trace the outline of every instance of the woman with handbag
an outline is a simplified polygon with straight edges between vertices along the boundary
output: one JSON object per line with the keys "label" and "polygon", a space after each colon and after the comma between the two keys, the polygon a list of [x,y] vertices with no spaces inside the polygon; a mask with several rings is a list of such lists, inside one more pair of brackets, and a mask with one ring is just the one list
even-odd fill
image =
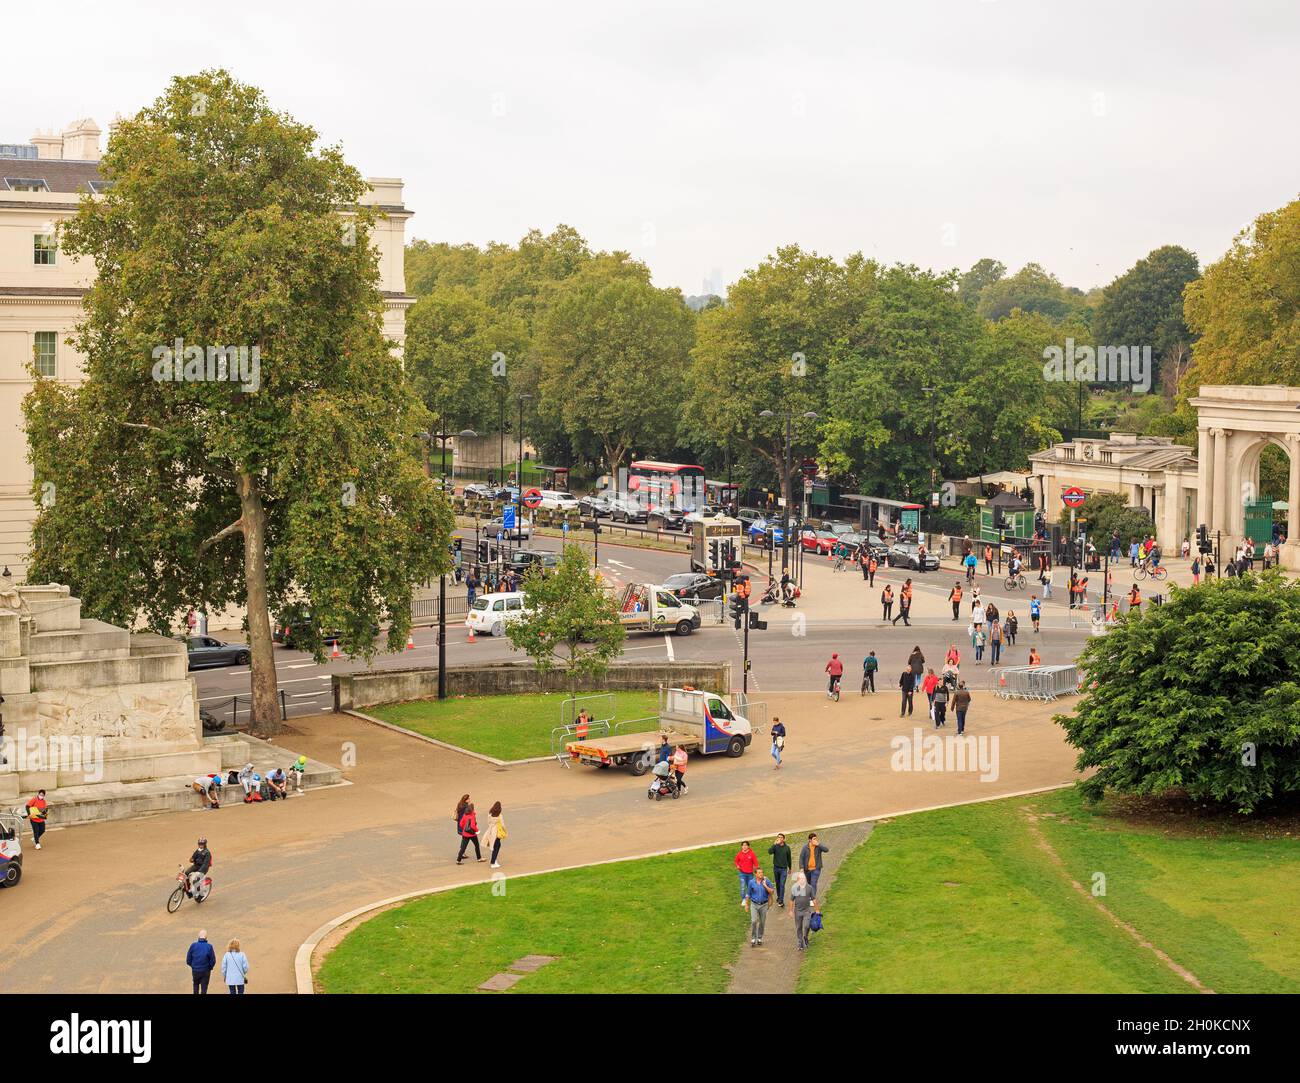
{"label": "woman with handbag", "polygon": [[482,840],[484,847],[490,847],[490,859],[492,868],[500,868],[498,859],[502,840],[508,836],[503,819],[501,801],[496,801],[489,811],[490,821]]}
{"label": "woman with handbag", "polygon": [[222,960],[222,969],[223,979],[227,985],[230,995],[244,995],[246,986],[249,968],[247,956],[242,951],[239,939],[231,939],[228,944],[227,950]]}
{"label": "woman with handbag", "polygon": [[483,860],[478,833],[478,827],[473,803],[468,803],[464,807],[458,826],[458,831],[461,841],[456,864],[461,864],[464,860],[467,848],[472,840],[477,860],[481,862]]}

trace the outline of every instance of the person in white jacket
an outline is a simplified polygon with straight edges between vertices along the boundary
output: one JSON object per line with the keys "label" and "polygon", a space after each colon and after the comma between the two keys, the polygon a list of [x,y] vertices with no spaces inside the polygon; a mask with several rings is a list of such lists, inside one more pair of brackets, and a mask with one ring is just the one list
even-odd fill
{"label": "person in white jacket", "polygon": [[489,811],[489,823],[482,837],[483,846],[491,848],[491,868],[500,868],[499,857],[501,843],[507,835],[503,819],[501,801],[496,801]]}

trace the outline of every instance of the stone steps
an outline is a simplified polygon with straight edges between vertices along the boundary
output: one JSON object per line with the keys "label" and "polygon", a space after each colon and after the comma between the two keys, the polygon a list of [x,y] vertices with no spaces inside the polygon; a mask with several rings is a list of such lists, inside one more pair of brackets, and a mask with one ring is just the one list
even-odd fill
{"label": "stone steps", "polygon": [[79,628],[37,632],[30,637],[29,658],[34,663],[49,661],[66,661],[114,658],[129,658],[131,654],[131,636],[126,630],[98,620],[83,620]]}
{"label": "stone steps", "polygon": [[183,653],[169,655],[161,653],[109,658],[31,661],[31,692],[119,685],[131,685],[185,680],[188,675],[187,659]]}
{"label": "stone steps", "polygon": [[[50,825],[61,827],[202,808],[201,798],[191,789],[194,778],[206,771],[195,772],[137,781],[47,787],[46,799],[51,808]],[[224,736],[207,739],[205,754],[214,760],[211,772],[219,771],[214,758],[232,760],[229,764],[222,762],[220,772],[223,776],[251,760],[262,775],[273,766],[287,768],[297,757],[296,753],[254,738]],[[308,790],[344,783],[340,768],[309,759],[305,781]],[[243,791],[237,786],[223,786],[222,804],[241,803]],[[31,794],[19,795],[24,799]]]}

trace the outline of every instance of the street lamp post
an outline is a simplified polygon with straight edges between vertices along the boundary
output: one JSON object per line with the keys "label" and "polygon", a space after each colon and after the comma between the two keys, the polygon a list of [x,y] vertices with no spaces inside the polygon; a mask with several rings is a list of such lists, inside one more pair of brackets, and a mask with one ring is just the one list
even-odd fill
{"label": "street lamp post", "polygon": [[[793,415],[788,411],[784,411],[779,414],[769,410],[762,410],[758,416],[764,418],[783,417],[785,427],[784,438],[783,471],[781,482],[782,508],[782,563],[783,575],[788,571],[789,533],[789,493],[793,487],[791,478],[792,426]],[[799,416],[806,420],[815,420],[819,417],[814,411],[805,411]]]}
{"label": "street lamp post", "polygon": [[[440,572],[438,616],[438,652],[439,656],[438,679],[438,700],[447,699],[446,673],[446,623],[445,572]],[[429,474],[428,445],[433,439],[437,439],[440,446],[440,486],[445,492],[446,478],[446,441],[454,435],[441,431],[436,434],[426,432],[415,434],[424,442],[426,473]],[[472,438],[478,435],[474,430],[468,428],[455,435]],[[477,525],[476,527],[476,546],[477,544]]]}
{"label": "street lamp post", "polygon": [[518,455],[516,469],[516,542],[522,542],[522,470],[523,418],[524,402],[533,397],[529,394],[519,394],[518,399],[518,428],[517,432],[518,448]]}

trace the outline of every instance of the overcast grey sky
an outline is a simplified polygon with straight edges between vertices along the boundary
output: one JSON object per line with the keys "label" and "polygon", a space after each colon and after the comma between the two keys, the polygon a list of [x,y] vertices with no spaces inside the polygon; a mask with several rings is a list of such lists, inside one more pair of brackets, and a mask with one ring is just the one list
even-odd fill
{"label": "overcast grey sky", "polygon": [[131,0],[121,3],[8,4],[0,18],[9,41],[0,75],[0,142],[24,141],[35,131],[89,115],[102,124],[153,99],[172,75],[220,65],[264,89],[273,103],[338,142],[363,173],[405,178],[411,236],[454,242],[515,241],[530,228],[569,222],[597,248],[623,248],[649,263],[656,283],[698,294],[714,278],[724,285],[783,243],[946,269],[992,255],[1014,269],[1032,259],[1082,289],[1104,284],[1158,244],[1182,243],[1210,263],[1251,217],[1294,199],[1300,189],[1300,145],[1294,126],[1300,73],[1300,7],[1282,2],[978,0],[746,3],[493,2],[348,4],[234,0],[198,5]]}

